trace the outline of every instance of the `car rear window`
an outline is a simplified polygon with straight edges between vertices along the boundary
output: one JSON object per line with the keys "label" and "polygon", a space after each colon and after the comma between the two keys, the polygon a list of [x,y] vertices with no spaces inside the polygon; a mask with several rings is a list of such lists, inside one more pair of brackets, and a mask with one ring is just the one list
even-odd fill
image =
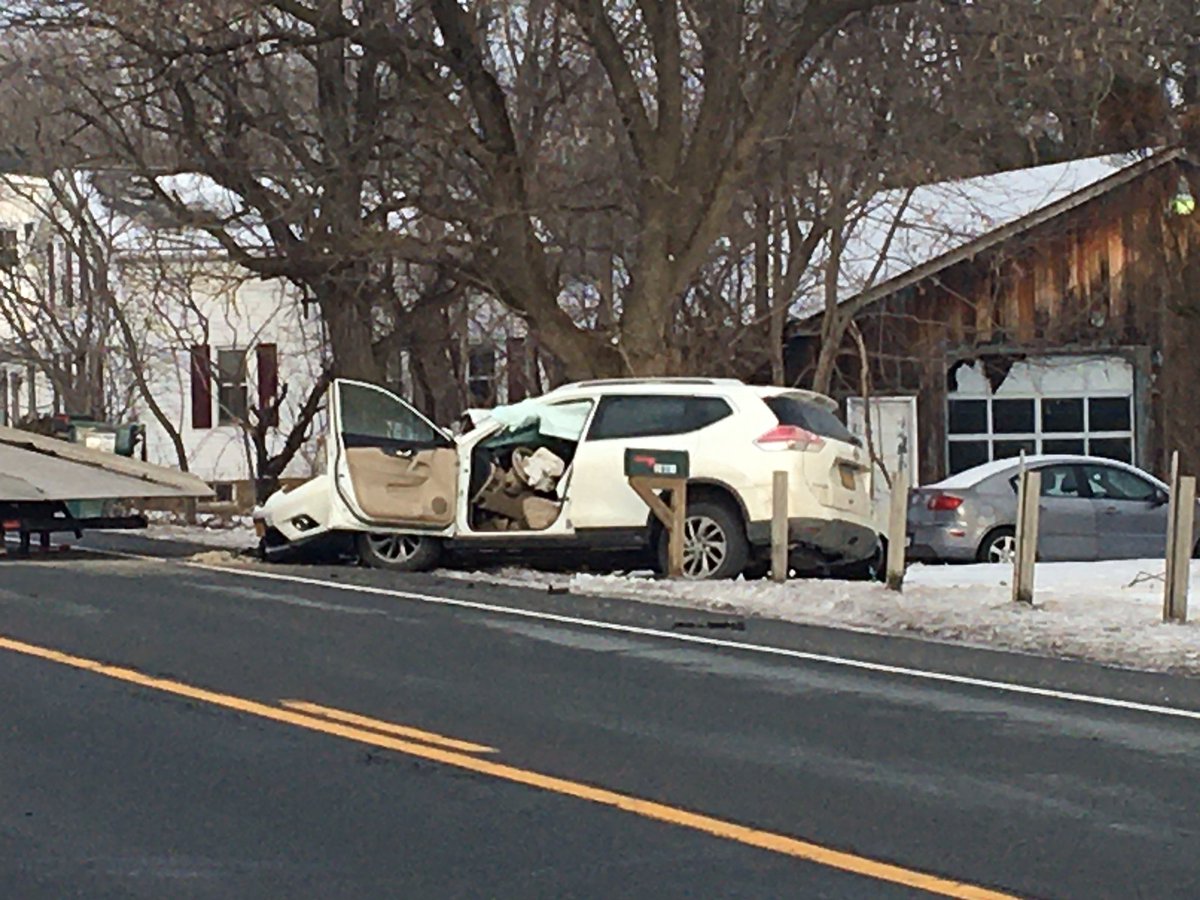
{"label": "car rear window", "polygon": [[609,396],[602,399],[588,434],[590,440],[681,434],[698,430],[729,416],[732,412],[727,402],[717,397],[635,395],[637,396]]}
{"label": "car rear window", "polygon": [[764,402],[775,415],[780,425],[790,425],[802,428],[816,435],[858,446],[862,443],[843,423],[836,414],[809,400],[795,395],[781,394],[763,398]]}

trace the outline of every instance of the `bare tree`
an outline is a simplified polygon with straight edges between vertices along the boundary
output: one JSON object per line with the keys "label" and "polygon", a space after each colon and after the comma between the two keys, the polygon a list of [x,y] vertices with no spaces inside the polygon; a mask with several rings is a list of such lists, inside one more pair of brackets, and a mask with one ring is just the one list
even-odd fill
{"label": "bare tree", "polygon": [[[1193,26],[1185,0],[1123,0],[959,3],[832,0],[733,7],[715,0],[607,4],[597,0],[521,0],[465,5],[453,0],[228,0],[189,7],[182,16],[148,0],[118,4],[61,1],[20,20],[21,34],[70,41],[71,55],[40,55],[36,70],[59,112],[82,129],[56,128],[81,156],[122,162],[172,215],[209,232],[233,260],[260,275],[289,279],[318,303],[329,330],[336,372],[382,381],[395,348],[447,313],[396,274],[401,259],[454,286],[437,297],[478,291],[516,312],[571,376],[693,370],[722,346],[776,343],[727,364],[753,370],[765,358],[778,376],[780,326],[809,272],[808,247],[880,189],[1131,145],[1170,130],[1166,109],[1145,103],[1146,115],[1130,123],[1111,113],[1169,83],[1186,83]],[[200,172],[224,194],[214,205],[191,203],[159,175],[170,172]],[[757,308],[739,291],[751,271]]]}

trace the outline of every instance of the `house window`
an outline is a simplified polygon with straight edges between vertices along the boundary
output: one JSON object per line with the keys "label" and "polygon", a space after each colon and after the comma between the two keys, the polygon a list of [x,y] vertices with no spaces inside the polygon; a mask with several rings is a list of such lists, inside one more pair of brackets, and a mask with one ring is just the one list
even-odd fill
{"label": "house window", "polygon": [[967,386],[949,394],[947,410],[947,460],[951,474],[993,460],[1015,457],[1023,453],[1091,455],[1129,462],[1135,462],[1134,415],[1131,371],[1122,359],[1082,360],[1060,358],[1013,366],[1011,374],[995,393],[983,379],[967,379]]}
{"label": "house window", "polygon": [[19,261],[18,233],[16,228],[0,228],[0,269],[11,270],[15,268]]}
{"label": "house window", "polygon": [[214,493],[214,502],[219,503],[232,503],[235,499],[235,495],[234,484],[230,482],[216,482],[209,484]]}
{"label": "house window", "polygon": [[495,390],[496,374],[496,352],[493,347],[479,345],[470,347],[468,359],[468,393],[471,404],[478,406],[492,406],[496,400]]}
{"label": "house window", "polygon": [[247,351],[243,349],[218,349],[217,357],[218,425],[240,424],[247,421],[248,405]]}

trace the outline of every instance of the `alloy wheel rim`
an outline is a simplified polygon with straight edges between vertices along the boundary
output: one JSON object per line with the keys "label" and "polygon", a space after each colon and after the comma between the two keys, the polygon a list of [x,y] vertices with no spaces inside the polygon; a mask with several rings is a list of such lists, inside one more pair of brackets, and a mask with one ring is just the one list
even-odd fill
{"label": "alloy wheel rim", "polygon": [[707,516],[689,516],[685,521],[684,530],[684,550],[683,573],[686,578],[700,580],[712,577],[724,562],[728,554],[728,541],[723,529],[716,521]]}
{"label": "alloy wheel rim", "polygon": [[1013,535],[1003,535],[993,540],[989,548],[989,560],[994,563],[1010,563],[1014,561],[1016,553],[1016,541]]}
{"label": "alloy wheel rim", "polygon": [[416,553],[420,545],[420,538],[409,535],[370,535],[368,539],[373,550],[379,557],[392,562],[404,562],[410,560]]}

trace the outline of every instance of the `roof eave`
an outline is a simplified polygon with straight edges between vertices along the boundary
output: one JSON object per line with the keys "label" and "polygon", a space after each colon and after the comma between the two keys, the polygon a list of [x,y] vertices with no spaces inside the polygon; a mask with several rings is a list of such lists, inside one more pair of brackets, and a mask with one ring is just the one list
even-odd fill
{"label": "roof eave", "polygon": [[[947,252],[843,301],[838,305],[851,304],[858,308],[866,307],[889,295],[925,280],[956,264],[973,258],[983,252],[1025,231],[1030,230],[1157,169],[1179,160],[1191,161],[1185,148],[1176,147],[1156,154],[1127,167],[1078,191],[981,236],[963,246]],[[819,309],[799,318],[801,323],[822,314],[823,310]]]}

